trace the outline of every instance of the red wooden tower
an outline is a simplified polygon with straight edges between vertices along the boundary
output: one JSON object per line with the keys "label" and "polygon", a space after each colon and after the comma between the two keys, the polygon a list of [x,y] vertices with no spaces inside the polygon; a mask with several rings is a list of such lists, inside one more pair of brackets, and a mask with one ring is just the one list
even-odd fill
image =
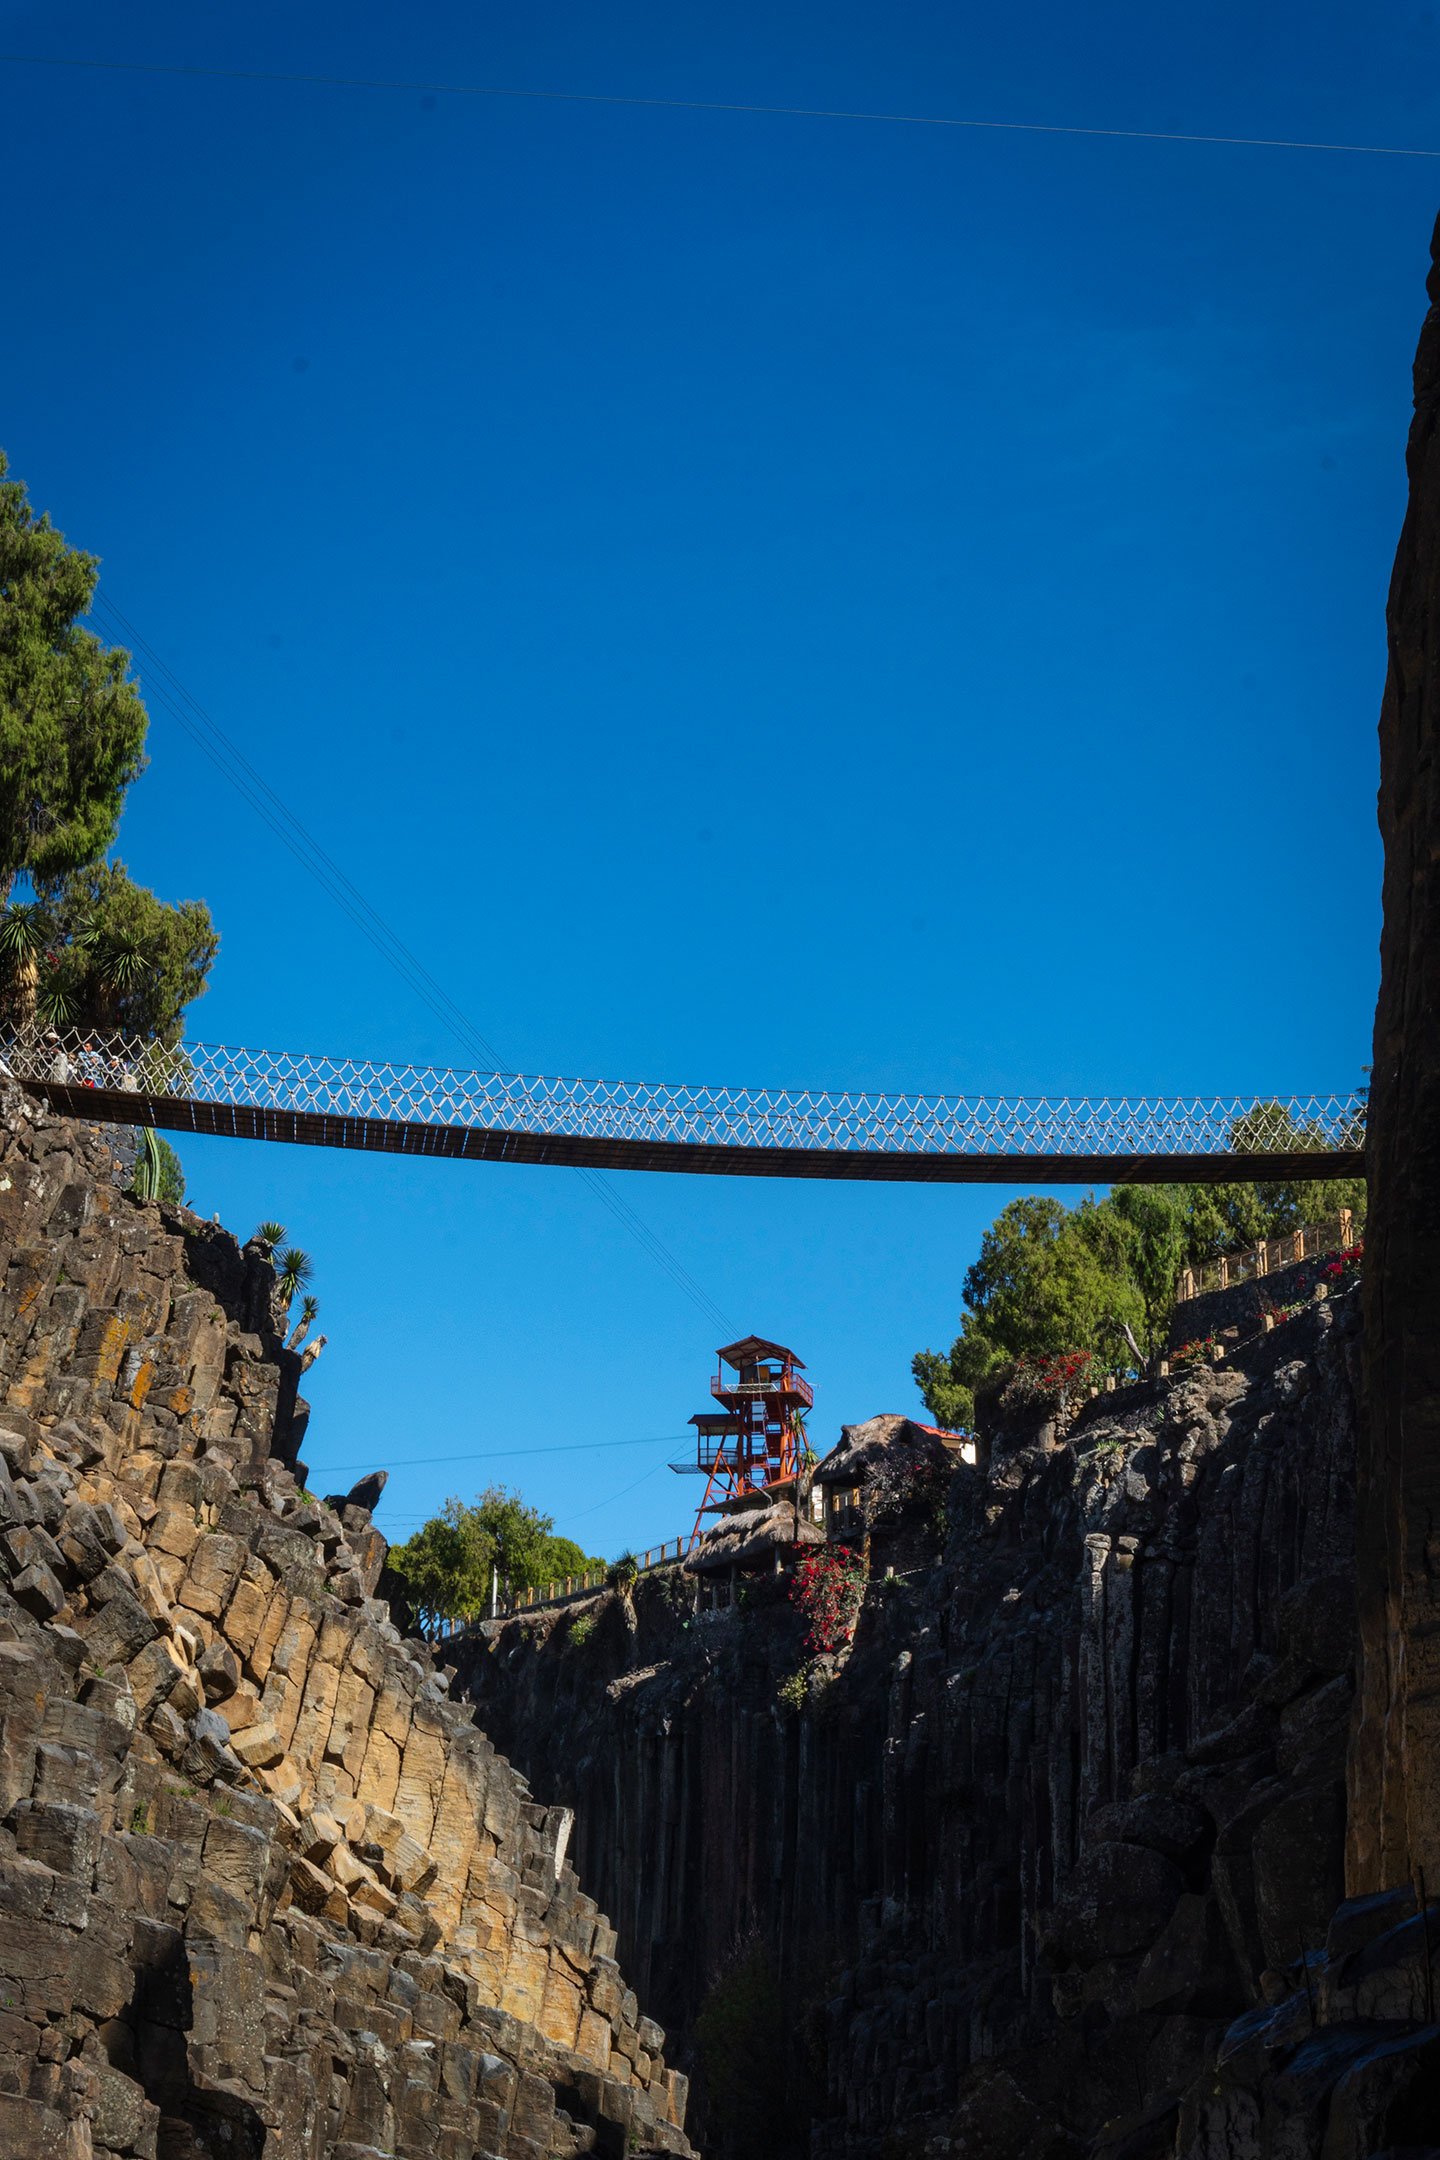
{"label": "red wooden tower", "polygon": [[672,1464],[675,1470],[705,1474],[707,1481],[690,1541],[693,1546],[706,1514],[718,1512],[739,1496],[793,1482],[803,1463],[805,1443],[802,1413],[813,1404],[813,1389],[801,1376],[803,1364],[791,1349],[752,1335],[718,1350],[719,1367],[709,1386],[720,1409],[697,1414],[689,1421],[697,1431],[696,1460]]}

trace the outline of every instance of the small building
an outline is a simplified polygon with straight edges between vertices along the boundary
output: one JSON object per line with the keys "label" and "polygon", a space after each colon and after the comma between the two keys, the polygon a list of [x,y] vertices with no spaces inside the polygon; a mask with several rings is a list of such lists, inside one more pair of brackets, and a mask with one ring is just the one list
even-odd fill
{"label": "small building", "polygon": [[936,1491],[942,1491],[957,1464],[977,1462],[974,1436],[921,1424],[901,1414],[882,1414],[842,1429],[840,1442],[818,1465],[813,1474],[812,1512],[830,1542],[855,1542],[883,1525],[887,1562],[897,1566],[907,1556],[898,1549],[907,1515],[913,1518],[932,1505]]}
{"label": "small building", "polygon": [[723,1502],[716,1522],[693,1541],[684,1566],[700,1580],[702,1609],[730,1604],[741,1576],[779,1575],[804,1547],[822,1547],[826,1541],[823,1528],[809,1517],[807,1480],[803,1480],[798,1509],[794,1484],[783,1491],[754,1491]]}

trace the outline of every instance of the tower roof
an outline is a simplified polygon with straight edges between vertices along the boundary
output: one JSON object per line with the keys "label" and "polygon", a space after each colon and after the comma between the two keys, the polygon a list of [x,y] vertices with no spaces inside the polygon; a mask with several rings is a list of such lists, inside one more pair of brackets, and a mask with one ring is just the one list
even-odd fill
{"label": "tower roof", "polygon": [[752,1335],[722,1348],[717,1352],[720,1360],[738,1369],[742,1364],[764,1357],[775,1357],[800,1370],[805,1370],[803,1361],[786,1346]]}

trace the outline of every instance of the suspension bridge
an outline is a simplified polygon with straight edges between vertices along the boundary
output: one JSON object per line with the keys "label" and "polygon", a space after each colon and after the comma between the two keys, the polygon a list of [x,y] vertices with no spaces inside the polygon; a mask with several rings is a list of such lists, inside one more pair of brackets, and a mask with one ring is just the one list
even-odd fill
{"label": "suspension bridge", "polygon": [[1364,1174],[1364,1091],[1308,1095],[984,1097],[737,1088],[555,1078],[405,1065],[192,1043],[177,1046],[34,1031],[9,1042],[0,1061],[17,1081],[64,1114],[105,1122],[264,1141],[474,1160],[700,1174],[923,1182],[1072,1184],[1340,1177]]}

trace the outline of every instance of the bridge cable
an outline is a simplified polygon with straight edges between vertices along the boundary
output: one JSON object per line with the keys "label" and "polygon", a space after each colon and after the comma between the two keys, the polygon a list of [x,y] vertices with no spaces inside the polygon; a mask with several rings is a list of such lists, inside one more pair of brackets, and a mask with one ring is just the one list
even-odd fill
{"label": "bridge cable", "polygon": [[[381,955],[455,1035],[497,1073],[513,1070],[269,784],[112,600],[96,594],[91,611],[109,632],[143,654],[162,680],[146,679],[145,696],[160,703]],[[617,1194],[602,1172],[581,1167],[577,1175],[692,1303],[726,1334],[737,1327],[643,1218]]]}

